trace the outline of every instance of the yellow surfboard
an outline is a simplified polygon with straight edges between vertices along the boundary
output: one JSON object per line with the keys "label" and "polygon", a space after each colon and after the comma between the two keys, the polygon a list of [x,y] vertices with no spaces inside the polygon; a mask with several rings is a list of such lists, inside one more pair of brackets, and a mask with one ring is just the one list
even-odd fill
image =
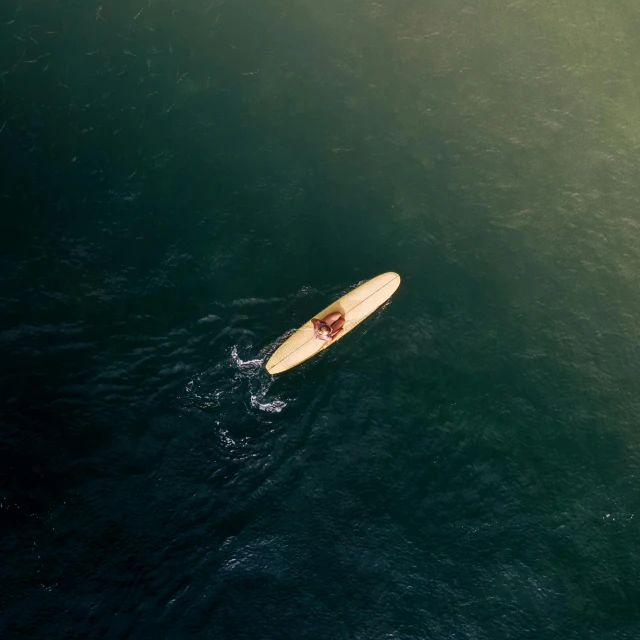
{"label": "yellow surfboard", "polygon": [[339,340],[386,301],[399,287],[401,280],[399,274],[392,272],[387,272],[372,279],[354,289],[321,311],[314,317],[321,319],[333,312],[338,311],[346,318],[343,330],[331,341],[323,341],[316,338],[311,320],[303,325],[276,350],[265,365],[268,372],[274,374],[283,372],[301,363]]}

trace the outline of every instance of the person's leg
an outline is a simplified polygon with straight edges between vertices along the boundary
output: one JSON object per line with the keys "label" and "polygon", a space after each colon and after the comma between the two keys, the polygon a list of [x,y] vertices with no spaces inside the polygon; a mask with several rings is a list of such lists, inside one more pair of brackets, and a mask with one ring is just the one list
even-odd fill
{"label": "person's leg", "polygon": [[331,337],[330,339],[332,340],[336,338],[343,330],[343,329],[341,326],[337,331],[333,332],[332,331]]}
{"label": "person's leg", "polygon": [[334,336],[341,331],[345,323],[345,318],[343,317],[338,318],[333,324],[331,324],[332,333],[332,337],[336,337]]}
{"label": "person's leg", "polygon": [[339,312],[333,312],[326,316],[322,321],[331,326],[341,317],[341,313]]}

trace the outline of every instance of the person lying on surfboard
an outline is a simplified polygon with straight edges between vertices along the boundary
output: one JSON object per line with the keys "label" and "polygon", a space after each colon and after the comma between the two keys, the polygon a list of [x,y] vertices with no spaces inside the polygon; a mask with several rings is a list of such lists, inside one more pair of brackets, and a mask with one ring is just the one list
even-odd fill
{"label": "person lying on surfboard", "polygon": [[333,312],[321,320],[314,318],[310,321],[313,323],[314,331],[316,338],[325,341],[331,341],[343,330],[343,326],[345,323],[345,318],[338,312]]}

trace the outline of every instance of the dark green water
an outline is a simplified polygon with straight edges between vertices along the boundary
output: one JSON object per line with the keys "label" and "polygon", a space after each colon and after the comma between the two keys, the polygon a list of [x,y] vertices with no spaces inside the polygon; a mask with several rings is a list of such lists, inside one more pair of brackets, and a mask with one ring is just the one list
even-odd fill
{"label": "dark green water", "polygon": [[[136,0],[132,2],[6,1],[0,5],[0,195],[1,221],[0,638],[438,639],[635,639],[640,637],[639,449],[640,115],[640,10],[634,2],[359,0]],[[388,306],[324,354],[273,380],[261,366],[286,334],[354,285],[387,270],[399,271],[404,282]]]}

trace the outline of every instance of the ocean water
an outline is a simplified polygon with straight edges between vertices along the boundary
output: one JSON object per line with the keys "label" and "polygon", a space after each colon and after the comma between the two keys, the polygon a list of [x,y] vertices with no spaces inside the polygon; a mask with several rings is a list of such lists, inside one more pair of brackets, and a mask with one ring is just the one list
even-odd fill
{"label": "ocean water", "polygon": [[[640,327],[638,312],[640,272],[640,9],[635,2],[428,0],[185,0],[79,1],[7,0],[0,4],[0,381],[0,638],[12,638],[412,639],[637,639],[640,635],[640,430]],[[289,332],[355,285],[390,269],[404,279],[391,301],[337,345],[290,372],[271,378],[262,365]]]}

